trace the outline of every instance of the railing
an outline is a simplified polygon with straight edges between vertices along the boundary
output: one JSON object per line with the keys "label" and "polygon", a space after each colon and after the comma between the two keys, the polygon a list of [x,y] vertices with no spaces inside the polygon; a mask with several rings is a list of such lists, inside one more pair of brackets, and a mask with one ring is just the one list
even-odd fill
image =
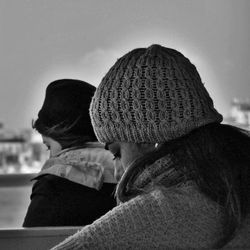
{"label": "railing", "polygon": [[[21,222],[19,228],[0,228],[0,250],[45,250],[49,249],[65,239],[67,237],[73,234],[77,231],[81,229],[81,227],[41,227],[25,228],[21,228]],[[32,182],[30,181],[36,174],[0,174],[0,188],[6,189],[16,187],[18,191],[21,188],[26,187],[30,188],[30,193]],[[15,204],[15,206],[18,206],[18,210],[23,209],[19,206],[25,206],[24,212],[28,206],[28,198],[31,193],[26,194],[27,204]],[[4,212],[0,202],[0,214]],[[25,213],[21,216],[24,218]],[[26,197],[20,197],[23,199]]]}
{"label": "railing", "polygon": [[[21,227],[30,201],[30,197],[32,189],[32,184],[35,183],[30,180],[36,175],[34,174],[0,174],[0,228],[17,228]],[[0,249],[1,250],[1,245]]]}
{"label": "railing", "polygon": [[80,227],[39,227],[35,228],[31,228],[9,229],[0,229],[0,250],[45,250],[49,249],[65,239],[67,237],[73,234],[82,228]]}
{"label": "railing", "polygon": [[0,174],[0,187],[5,187],[20,186],[24,186],[31,185],[32,183],[30,180],[34,177],[36,176],[35,172],[34,174]]}

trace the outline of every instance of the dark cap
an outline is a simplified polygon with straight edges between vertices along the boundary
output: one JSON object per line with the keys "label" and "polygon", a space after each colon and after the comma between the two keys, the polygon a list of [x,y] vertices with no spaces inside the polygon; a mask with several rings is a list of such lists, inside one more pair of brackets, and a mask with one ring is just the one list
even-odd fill
{"label": "dark cap", "polygon": [[68,132],[75,135],[87,135],[91,137],[95,138],[90,119],[89,112],[89,106],[93,95],[96,89],[93,85],[83,81],[74,79],[61,79],[52,82],[47,86],[46,90],[45,99],[41,109],[38,114],[38,118],[35,123],[35,126],[40,133],[43,133],[43,131],[39,131],[39,127],[43,127],[50,128],[54,127],[63,128],[67,127],[70,128]]}

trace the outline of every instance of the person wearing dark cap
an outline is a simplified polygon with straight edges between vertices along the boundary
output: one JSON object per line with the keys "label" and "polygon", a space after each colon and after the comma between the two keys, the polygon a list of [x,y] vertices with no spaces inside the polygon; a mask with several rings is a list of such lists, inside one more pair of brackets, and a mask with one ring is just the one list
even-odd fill
{"label": "person wearing dark cap", "polygon": [[53,250],[72,249],[76,250],[89,249],[215,249],[225,246],[231,249],[250,249],[250,222],[249,218],[250,202],[250,138],[246,131],[229,125],[221,124],[223,118],[214,107],[213,102],[203,84],[195,66],[182,53],[156,44],[146,48],[135,49],[120,58],[108,72],[99,85],[92,100],[90,108],[91,118],[95,133],[99,141],[106,144],[106,148],[110,150],[117,161],[121,161],[125,171],[118,184],[116,194],[120,204],[96,221],[54,247]]}
{"label": "person wearing dark cap", "polygon": [[57,226],[80,226],[89,224],[111,209],[117,204],[114,195],[116,182],[114,174],[114,165],[112,159],[112,154],[107,152],[102,145],[98,143],[92,127],[89,112],[89,105],[96,89],[95,87],[83,81],[72,79],[61,79],[50,83],[47,88],[44,102],[42,107],[38,114],[38,119],[33,123],[33,127],[42,135],[43,141],[50,152],[50,157],[45,163],[40,172],[35,178],[36,182],[33,186],[31,197],[31,202],[28,208],[23,224],[24,227]]}

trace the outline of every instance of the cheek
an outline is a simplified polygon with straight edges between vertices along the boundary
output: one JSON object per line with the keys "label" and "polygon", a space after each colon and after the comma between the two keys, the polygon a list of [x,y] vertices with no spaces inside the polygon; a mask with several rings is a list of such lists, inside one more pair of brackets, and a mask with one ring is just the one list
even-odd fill
{"label": "cheek", "polygon": [[120,160],[118,159],[114,161],[114,176],[117,182],[118,181],[119,181],[124,172],[124,169],[122,164]]}
{"label": "cheek", "polygon": [[124,170],[125,169],[129,166],[129,165],[132,160],[129,156],[125,155],[123,156],[122,156],[120,160]]}
{"label": "cheek", "polygon": [[52,157],[56,155],[60,150],[61,152],[61,148],[60,144],[56,143],[53,143],[50,147],[50,157]]}
{"label": "cheek", "polygon": [[136,147],[130,146],[132,147],[128,147],[123,150],[121,150],[121,161],[124,168],[125,170],[133,161],[142,156],[142,155],[139,151],[137,147]]}

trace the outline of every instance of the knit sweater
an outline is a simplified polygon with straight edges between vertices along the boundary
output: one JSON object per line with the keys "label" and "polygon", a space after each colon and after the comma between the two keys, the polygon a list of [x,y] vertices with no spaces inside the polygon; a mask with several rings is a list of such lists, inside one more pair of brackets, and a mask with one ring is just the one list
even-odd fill
{"label": "knit sweater", "polygon": [[[223,208],[200,192],[194,182],[189,181],[181,185],[176,185],[168,188],[164,187],[155,187],[152,191],[145,194],[139,195],[126,202],[119,205],[100,218],[90,225],[86,226],[81,230],[58,245],[53,248],[53,250],[60,250],[64,249],[68,250],[97,249],[153,249],[208,249],[215,248],[223,236],[223,225],[225,225],[225,216]],[[162,175],[166,177],[163,167],[159,169],[154,163],[154,166],[148,168],[151,176],[158,178]],[[250,242],[245,237],[244,241],[237,241],[237,247],[241,247],[246,245],[250,246]],[[144,183],[148,178],[148,173],[142,173],[143,178],[137,184]],[[229,247],[234,248],[234,243]]]}
{"label": "knit sweater", "polygon": [[138,196],[131,200],[118,206],[90,225],[85,227],[80,231],[67,239],[62,243],[54,248],[54,250],[65,249],[73,249],[77,250],[84,249],[157,249],[196,248],[210,248],[216,243],[220,236],[222,228],[220,223],[222,216],[221,209],[198,192],[194,186],[183,186],[185,187],[166,189],[156,189],[148,194]]}

